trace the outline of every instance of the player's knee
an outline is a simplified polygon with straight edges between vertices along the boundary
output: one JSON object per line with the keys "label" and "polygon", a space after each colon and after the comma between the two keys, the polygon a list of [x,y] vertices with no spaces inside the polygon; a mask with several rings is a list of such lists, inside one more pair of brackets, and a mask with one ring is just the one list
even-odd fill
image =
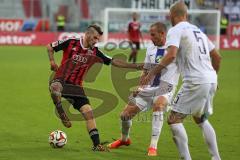
{"label": "player's knee", "polygon": [[94,116],[93,111],[90,105],[87,104],[87,105],[82,106],[79,110],[82,114],[85,120],[90,120],[94,119]]}
{"label": "player's knee", "polygon": [[61,83],[59,82],[55,82],[51,83],[50,87],[50,91],[52,96],[61,96],[61,93],[63,88]]}
{"label": "player's knee", "polygon": [[167,104],[167,101],[165,97],[161,96],[155,101],[155,102],[153,106],[153,111],[164,111],[165,108]]}
{"label": "player's knee", "polygon": [[85,120],[90,120],[94,119],[93,111],[92,110],[84,113],[82,113],[82,114]]}
{"label": "player's knee", "polygon": [[162,105],[154,105],[153,108],[153,112],[162,111],[164,111],[165,107],[165,106],[161,104]]}

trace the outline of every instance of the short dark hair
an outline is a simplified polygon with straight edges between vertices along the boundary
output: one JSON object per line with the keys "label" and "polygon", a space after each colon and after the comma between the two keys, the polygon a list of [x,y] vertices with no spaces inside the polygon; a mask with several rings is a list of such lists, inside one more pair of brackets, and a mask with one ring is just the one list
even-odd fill
{"label": "short dark hair", "polygon": [[101,27],[95,24],[91,24],[93,25],[89,25],[87,28],[87,32],[91,32],[92,30],[93,29],[99,33],[101,35],[103,35],[103,31],[102,31]]}
{"label": "short dark hair", "polygon": [[167,32],[167,28],[165,24],[161,22],[156,22],[152,24],[151,27],[156,27],[159,33],[160,32]]}

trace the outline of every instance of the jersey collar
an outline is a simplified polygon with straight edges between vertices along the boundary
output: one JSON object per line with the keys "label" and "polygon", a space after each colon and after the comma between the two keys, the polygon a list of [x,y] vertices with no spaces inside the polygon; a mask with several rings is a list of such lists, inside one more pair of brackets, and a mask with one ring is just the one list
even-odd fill
{"label": "jersey collar", "polygon": [[82,48],[82,49],[87,50],[89,49],[87,47],[86,49],[83,45],[83,38],[85,37],[81,36],[80,39],[80,44]]}

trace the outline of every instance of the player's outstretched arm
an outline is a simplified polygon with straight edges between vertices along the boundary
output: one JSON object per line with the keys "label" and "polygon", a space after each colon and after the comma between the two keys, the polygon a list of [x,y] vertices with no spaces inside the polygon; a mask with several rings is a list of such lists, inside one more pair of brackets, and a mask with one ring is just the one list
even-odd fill
{"label": "player's outstretched arm", "polygon": [[141,75],[139,80],[139,84],[135,90],[133,91],[133,95],[134,97],[138,95],[137,94],[143,89],[141,88],[145,88],[141,85],[142,78],[143,79],[147,76],[148,72],[146,69],[143,69],[143,71]]}
{"label": "player's outstretched arm", "polygon": [[221,59],[221,55],[215,50],[217,49],[212,49],[214,50],[210,51],[210,56],[212,60],[212,65],[215,71],[218,73],[220,67]]}
{"label": "player's outstretched arm", "polygon": [[51,70],[53,71],[57,71],[58,70],[58,66],[55,62],[54,55],[54,51],[50,44],[47,45],[47,50],[50,63]]}
{"label": "player's outstretched arm", "polygon": [[126,68],[130,68],[134,69],[141,70],[143,69],[143,65],[145,64],[141,63],[137,64],[128,63],[120,59],[113,59],[112,61],[112,65],[117,66],[115,67]]}

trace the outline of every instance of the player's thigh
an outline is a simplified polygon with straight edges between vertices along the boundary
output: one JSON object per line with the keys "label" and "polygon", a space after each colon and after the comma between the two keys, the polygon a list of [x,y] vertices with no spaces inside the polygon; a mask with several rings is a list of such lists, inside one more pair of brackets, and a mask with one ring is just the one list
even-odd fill
{"label": "player's thigh", "polygon": [[153,100],[153,111],[164,111],[167,105],[172,103],[170,102],[172,101],[175,89],[175,87],[171,85],[172,86],[168,88],[170,89],[163,89],[163,90],[159,92],[158,96],[156,96]]}
{"label": "player's thigh", "polygon": [[171,111],[168,117],[168,123],[169,125],[178,123],[182,123],[183,121],[187,116],[186,114],[173,111]]}
{"label": "player's thigh", "polygon": [[134,54],[136,54],[137,50],[141,49],[140,48],[140,43],[138,42],[131,42],[130,45],[133,52],[134,50]]}
{"label": "player's thigh", "polygon": [[205,107],[205,106],[207,99],[208,98],[206,98],[209,93],[209,84],[183,84],[173,102],[173,110],[180,113],[196,115],[202,113]]}
{"label": "player's thigh", "polygon": [[211,84],[209,92],[209,94],[206,101],[204,113],[206,117],[206,119],[209,115],[213,114],[213,99],[215,95],[215,93],[217,89],[217,84]]}
{"label": "player's thigh", "polygon": [[202,112],[200,113],[202,114],[193,115],[193,118],[195,122],[196,123],[198,124],[203,122],[208,119],[208,118],[213,112],[213,99],[217,88],[217,84],[210,84],[209,92],[207,96],[206,94],[206,99],[205,106]]}
{"label": "player's thigh", "polygon": [[136,106],[138,107],[140,111],[145,111],[151,108],[153,104],[153,100],[155,91],[144,89],[142,90],[135,95],[133,97],[133,94],[129,96],[129,100],[128,104],[131,106]]}

